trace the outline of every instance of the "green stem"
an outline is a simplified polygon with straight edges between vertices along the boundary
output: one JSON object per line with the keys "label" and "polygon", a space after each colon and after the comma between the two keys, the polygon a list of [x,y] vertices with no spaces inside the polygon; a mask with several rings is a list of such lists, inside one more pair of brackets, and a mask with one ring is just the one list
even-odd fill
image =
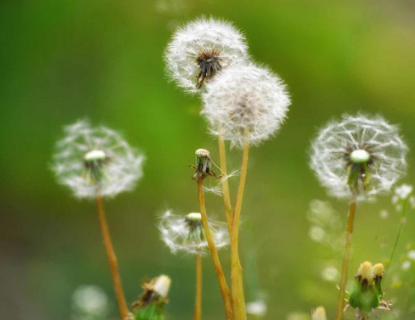
{"label": "green stem", "polygon": [[345,292],[346,287],[350,260],[350,252],[352,240],[354,221],[355,217],[356,205],[356,192],[354,192],[350,205],[349,211],[347,231],[346,232],[346,237],[345,250],[343,258],[342,270],[340,284],[340,289],[339,293],[337,310],[336,319],[341,320],[343,319],[343,315]]}
{"label": "green stem", "polygon": [[405,223],[407,205],[409,201],[409,197],[405,199],[402,204],[402,208],[400,213],[401,215],[400,219],[400,223],[398,229],[397,235],[395,240],[393,249],[390,256],[386,270],[386,272],[388,271],[394,257],[400,238],[403,227]]}

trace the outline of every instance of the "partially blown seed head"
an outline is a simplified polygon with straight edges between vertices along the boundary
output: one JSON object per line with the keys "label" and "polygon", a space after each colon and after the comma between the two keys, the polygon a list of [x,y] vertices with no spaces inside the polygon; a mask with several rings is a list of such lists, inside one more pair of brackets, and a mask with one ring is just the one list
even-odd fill
{"label": "partially blown seed head", "polygon": [[355,116],[343,116],[342,121],[330,123],[320,131],[312,145],[312,149],[310,165],[316,174],[322,185],[326,187],[332,195],[341,198],[349,198],[356,192],[358,200],[371,199],[377,194],[390,191],[391,188],[406,171],[406,163],[405,159],[408,148],[401,138],[396,126],[391,125],[379,116],[371,118],[359,114]]}
{"label": "partially blown seed head", "polygon": [[[172,252],[182,251],[193,254],[203,254],[207,247],[207,243],[200,213],[190,213],[183,216],[173,214],[171,210],[167,210],[163,215],[160,222],[159,227],[162,239]],[[215,245],[218,249],[229,244],[229,239],[226,224],[209,220],[209,224]]]}
{"label": "partially blown seed head", "polygon": [[235,66],[223,71],[211,82],[206,85],[207,89],[203,96],[204,105],[202,113],[208,121],[211,133],[215,135],[223,135],[224,139],[230,141],[231,145],[242,149],[246,140],[249,144],[256,145],[268,139],[277,132],[285,118],[290,104],[290,99],[283,81],[267,69],[251,63],[241,66]]}
{"label": "partially blown seed head", "polygon": [[218,20],[212,18],[208,19],[202,18],[189,23],[176,31],[171,42],[169,44],[165,54],[165,59],[167,66],[167,70],[171,78],[176,81],[179,86],[191,93],[196,93],[203,87],[205,82],[209,82],[218,72],[233,65],[242,63],[248,58],[247,47],[244,36],[231,24],[227,22]]}
{"label": "partially blown seed head", "polygon": [[60,183],[71,188],[75,195],[80,198],[93,198],[98,195],[111,197],[121,192],[133,189],[136,183],[142,177],[142,165],[144,158],[141,154],[131,148],[118,133],[105,127],[92,128],[87,121],[80,121],[65,128],[65,138],[58,142],[56,146],[53,169]]}

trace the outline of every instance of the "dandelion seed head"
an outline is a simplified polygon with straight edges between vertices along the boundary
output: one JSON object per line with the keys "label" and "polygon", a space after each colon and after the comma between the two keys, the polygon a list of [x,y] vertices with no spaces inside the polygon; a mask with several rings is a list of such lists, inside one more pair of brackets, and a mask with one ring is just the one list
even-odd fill
{"label": "dandelion seed head", "polygon": [[[174,253],[180,251],[192,254],[205,254],[208,245],[205,236],[201,215],[200,213],[190,213],[186,215],[175,215],[171,210],[167,210],[161,217],[159,225],[159,229],[161,233],[161,237],[163,241],[170,249]],[[214,221],[209,221],[209,224],[215,245],[217,249],[224,247],[229,244],[229,237],[227,231],[227,227],[225,223]]]}
{"label": "dandelion seed head", "polygon": [[211,18],[202,18],[191,22],[177,30],[167,48],[165,55],[165,59],[167,66],[167,71],[170,77],[177,82],[178,86],[185,89],[188,93],[195,93],[201,91],[199,90],[222,70],[234,65],[244,63],[248,58],[247,47],[245,38],[231,23]]}
{"label": "dandelion seed head", "polygon": [[206,92],[202,95],[204,104],[202,114],[207,120],[210,126],[210,132],[214,135],[223,135],[224,139],[229,141],[233,147],[243,148],[246,141],[253,145],[257,145],[273,136],[278,130],[286,117],[289,106],[291,102],[285,86],[281,79],[265,68],[250,63],[243,66],[236,66],[223,71],[215,77],[215,81],[206,84]]}
{"label": "dandelion seed head", "polygon": [[[358,200],[372,200],[377,194],[389,192],[392,187],[406,171],[406,156],[408,149],[399,134],[397,127],[389,124],[382,117],[369,117],[359,114],[355,116],[344,115],[340,122],[332,122],[322,129],[312,144],[311,158],[310,165],[323,186],[327,188],[330,194],[339,198],[350,198],[353,193],[351,186],[351,181],[356,181],[357,187]],[[352,172],[357,176],[351,180]]]}
{"label": "dandelion seed head", "polygon": [[106,197],[112,197],[123,191],[128,191],[133,189],[137,181],[141,178],[142,174],[143,155],[130,147],[117,132],[105,127],[100,127],[94,128],[86,121],[79,121],[72,125],[65,127],[65,137],[57,143],[54,158],[54,163],[52,168],[56,175],[59,183],[68,186],[78,198],[93,198],[98,195]]}

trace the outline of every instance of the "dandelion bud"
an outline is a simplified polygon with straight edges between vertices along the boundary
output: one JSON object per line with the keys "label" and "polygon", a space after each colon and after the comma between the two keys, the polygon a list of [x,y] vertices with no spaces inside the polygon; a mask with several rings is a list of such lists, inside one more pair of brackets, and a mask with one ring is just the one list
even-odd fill
{"label": "dandelion bud", "polygon": [[65,128],[66,137],[57,143],[53,169],[60,183],[66,185],[71,188],[76,196],[80,198],[92,198],[98,195],[103,196],[114,196],[121,192],[130,190],[134,188],[135,184],[142,176],[142,165],[144,158],[141,154],[131,148],[122,138],[118,133],[110,129],[103,127],[93,128],[87,121],[81,121]]}
{"label": "dandelion bud", "polygon": [[370,312],[380,306],[380,299],[376,288],[374,284],[374,274],[372,264],[369,262],[365,262],[360,265],[357,275],[355,278],[355,283],[350,296],[349,300],[349,304],[360,312]]}
{"label": "dandelion bud", "polygon": [[206,178],[208,176],[221,177],[219,176],[218,176],[212,171],[211,166],[212,161],[211,160],[209,151],[205,149],[197,149],[195,153],[196,157],[196,165],[192,166],[195,170],[195,172],[192,177],[193,179],[197,181],[197,180]]}
{"label": "dandelion bud", "polygon": [[385,270],[384,272],[384,267],[382,263],[379,263],[373,266],[373,270],[375,286],[378,292],[379,298],[382,299],[384,295],[384,293],[382,289],[382,281],[384,276]]}
{"label": "dandelion bud", "polygon": [[[190,213],[184,216],[174,214],[169,210],[162,215],[159,227],[163,241],[171,250],[174,254],[178,251],[182,251],[193,254],[204,254],[208,245],[207,243],[200,213]],[[229,238],[227,230],[227,225],[224,223],[213,221],[209,221],[209,224],[215,245],[218,249],[229,244]]]}
{"label": "dandelion bud", "polygon": [[353,194],[360,200],[370,199],[380,193],[389,192],[392,187],[406,171],[406,163],[405,159],[408,148],[399,135],[397,127],[391,125],[380,117],[370,118],[362,115],[350,116],[344,115],[341,122],[332,122],[320,131],[312,145],[311,166],[323,186],[327,187],[331,194],[340,198],[350,198]]}
{"label": "dandelion bud", "polygon": [[276,133],[285,119],[290,103],[290,99],[285,86],[280,78],[273,74],[269,70],[250,63],[245,65],[238,65],[223,71],[215,77],[215,81],[206,84],[206,91],[203,95],[204,106],[201,114],[205,116],[210,126],[211,134],[220,135],[226,140],[230,141],[231,145],[242,149],[247,141],[250,145],[256,145],[268,139]]}
{"label": "dandelion bud", "polygon": [[374,278],[373,274],[373,268],[371,263],[369,262],[364,262],[359,267],[357,276],[356,276],[362,284],[369,284],[373,283]]}
{"label": "dandelion bud", "polygon": [[327,320],[327,318],[325,308],[320,306],[315,309],[312,315],[312,320]]}
{"label": "dandelion bud", "polygon": [[213,19],[214,18],[207,19],[203,18],[189,23],[184,27],[176,31],[171,42],[169,44],[165,54],[165,59],[167,66],[167,70],[171,78],[177,82],[178,86],[183,88],[190,93],[196,93],[202,88],[204,83],[209,81],[220,71],[234,65],[240,65],[248,58],[247,49],[244,36],[231,24],[227,22]]}
{"label": "dandelion bud", "polygon": [[154,278],[148,283],[143,283],[143,287],[144,291],[140,297],[138,301],[134,302],[133,305],[135,316],[135,320],[164,320],[164,306],[168,301],[167,297],[171,282],[171,280],[168,276],[162,275],[161,276]]}
{"label": "dandelion bud", "polygon": [[164,275],[160,275],[156,280],[154,286],[154,292],[158,294],[161,298],[166,299],[170,288],[171,280],[168,276]]}

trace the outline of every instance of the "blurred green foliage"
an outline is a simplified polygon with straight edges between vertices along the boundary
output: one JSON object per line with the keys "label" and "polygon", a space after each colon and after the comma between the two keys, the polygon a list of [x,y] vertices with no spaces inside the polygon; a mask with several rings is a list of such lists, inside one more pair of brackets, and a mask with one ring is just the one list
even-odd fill
{"label": "blurred green foliage", "polygon": [[[171,300],[166,309],[170,319],[190,319],[193,310],[194,282],[194,260],[190,257],[172,254],[162,245],[156,225],[157,215],[167,207],[185,213],[197,210],[196,188],[187,165],[193,162],[195,149],[201,147],[210,149],[214,161],[218,161],[216,141],[207,134],[205,122],[199,115],[200,102],[197,97],[187,96],[166,79],[162,54],[175,27],[200,15],[211,15],[232,21],[246,34],[253,59],[268,65],[288,83],[293,101],[288,120],[277,137],[252,151],[243,212],[244,254],[249,258],[255,256],[257,263],[246,270],[250,285],[246,292],[252,300],[261,289],[270,305],[266,319],[285,319],[288,313],[305,312],[318,305],[325,305],[331,317],[335,308],[336,286],[320,279],[320,270],[326,252],[309,239],[306,213],[310,200],[328,198],[307,166],[309,142],[316,130],[330,118],[359,111],[382,114],[393,123],[399,123],[409,147],[415,145],[415,26],[413,1],[353,0],[342,2],[323,0],[204,1],[186,0],[130,0],[112,1],[2,0],[0,4],[0,141],[1,145],[0,178],[0,319],[71,319],[71,295],[79,285],[92,284],[102,286],[113,302],[113,317],[117,315],[106,259],[93,202],[75,200],[66,189],[57,185],[49,167],[55,141],[62,136],[62,127],[84,117],[123,132],[127,140],[144,151],[147,157],[145,175],[137,189],[106,203],[111,231],[118,257],[128,301],[132,302],[139,296],[141,279],[146,275],[152,277],[164,273],[172,276]],[[380,238],[393,239],[399,218],[393,212],[387,221],[378,219],[381,207],[394,212],[387,196],[374,204],[365,204],[358,208],[354,242],[353,271],[364,260],[381,261],[389,251],[380,248]],[[221,319],[223,309],[211,261],[205,257],[204,319]],[[221,198],[208,196],[208,209],[214,216],[224,218]],[[415,218],[410,216],[400,244],[402,254],[406,243],[413,240]],[[232,149],[228,167],[236,170],[240,162],[240,152]],[[347,203],[333,200],[334,207],[346,217]],[[228,270],[229,250],[220,252]],[[415,172],[411,169],[404,182],[413,183]],[[413,168],[414,160],[410,154],[409,164]],[[231,188],[235,194],[236,179]]]}

